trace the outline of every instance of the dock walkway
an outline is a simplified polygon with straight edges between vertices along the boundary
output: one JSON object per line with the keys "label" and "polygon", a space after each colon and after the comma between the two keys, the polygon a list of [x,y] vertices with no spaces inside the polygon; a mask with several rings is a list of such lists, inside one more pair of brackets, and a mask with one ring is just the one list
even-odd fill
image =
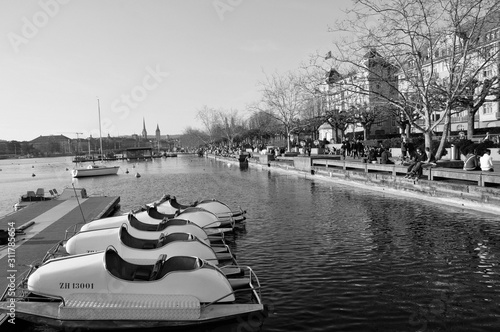
{"label": "dock walkway", "polygon": [[13,274],[16,275],[16,284],[21,281],[18,276],[29,269],[30,265],[41,260],[47,251],[64,239],[66,230],[77,224],[108,216],[114,211],[120,201],[120,197],[112,197],[92,196],[87,198],[73,197],[66,199],[59,199],[33,203],[19,211],[7,215],[0,220],[0,229],[5,230],[14,227],[19,230],[24,229],[16,234],[14,248],[6,245],[0,245],[0,295],[12,280],[6,279]]}

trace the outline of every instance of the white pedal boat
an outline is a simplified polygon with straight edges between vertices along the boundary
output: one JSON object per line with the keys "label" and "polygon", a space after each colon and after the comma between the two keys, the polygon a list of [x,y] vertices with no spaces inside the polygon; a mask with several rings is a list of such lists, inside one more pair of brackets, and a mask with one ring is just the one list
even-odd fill
{"label": "white pedal boat", "polygon": [[169,214],[161,213],[154,207],[148,207],[138,211],[126,213],[126,214],[108,217],[94,220],[95,221],[105,220],[108,223],[116,223],[121,224],[124,220],[128,218],[128,215],[132,214],[136,219],[144,223],[154,224],[158,224],[160,222],[164,219],[170,219],[175,218],[175,213]]}
{"label": "white pedal boat", "polygon": [[224,241],[224,233],[217,228],[213,229],[211,228],[203,229],[197,225],[185,219],[178,219],[176,218],[163,221],[156,225],[146,224],[139,221],[131,214],[123,224],[112,223],[107,228],[91,227],[81,227],[80,232],[96,231],[96,230],[112,228],[118,228],[124,225],[127,225],[128,231],[135,237],[143,239],[155,240],[162,234],[166,232],[172,233],[177,232],[190,233],[210,245],[213,240],[215,243]]}
{"label": "white pedal boat", "polygon": [[[118,227],[125,223],[134,224],[134,227],[145,230],[154,230],[163,226],[159,225],[169,220],[165,218],[161,219],[150,218],[146,218],[142,214],[142,220],[138,219],[135,214],[129,213],[129,214],[120,216],[105,218],[94,220],[82,226],[81,230],[85,231],[88,230],[114,227]],[[199,208],[190,208],[178,214],[175,218],[180,219],[188,220],[193,223],[204,229],[214,229],[211,234],[216,233],[232,231],[235,222],[225,221],[220,221],[215,214]]]}
{"label": "white pedal boat", "polygon": [[192,234],[175,232],[168,233],[169,227],[166,228],[167,233],[162,233],[155,239],[144,239],[135,237],[130,234],[127,229],[127,225],[122,225],[122,227],[87,231],[77,233],[66,242],[65,247],[66,252],[71,255],[75,255],[100,251],[104,251],[109,246],[113,246],[122,258],[130,263],[139,264],[153,264],[158,258],[160,254],[165,254],[169,257],[182,255],[198,257],[209,262],[214,265],[218,265],[223,262],[230,264],[236,263],[228,246],[224,244],[212,247]]}
{"label": "white pedal boat", "polygon": [[[181,256],[167,258],[163,255],[152,265],[136,265],[123,260],[112,247],[102,252],[50,259],[31,273],[27,279],[27,289],[22,293],[23,298],[16,301],[16,318],[37,324],[45,324],[59,328],[111,329],[122,330],[130,328],[138,329],[199,326],[204,323],[212,323],[256,315],[265,316],[267,310],[260,300],[260,287],[257,277],[248,266],[248,276],[244,278],[229,279],[217,268],[197,257]],[[0,304],[0,312],[9,313],[11,302],[9,298],[5,298]]]}
{"label": "white pedal boat", "polygon": [[175,196],[168,195],[164,195],[161,199],[149,205],[149,206],[156,207],[159,213],[172,214],[178,211],[183,211],[191,207],[195,207],[202,208],[210,212],[214,213],[217,217],[221,218],[232,218],[236,222],[240,222],[246,219],[245,214],[247,213],[238,206],[238,210],[233,210],[227,205],[215,199],[210,199],[204,200],[190,204],[182,204],[178,202]]}

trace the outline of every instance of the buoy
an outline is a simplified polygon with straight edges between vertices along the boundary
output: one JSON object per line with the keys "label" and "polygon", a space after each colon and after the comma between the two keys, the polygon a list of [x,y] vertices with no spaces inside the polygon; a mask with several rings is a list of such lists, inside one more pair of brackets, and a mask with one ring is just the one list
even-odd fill
{"label": "buoy", "polygon": [[138,173],[136,173],[135,176],[137,178],[141,177],[142,176]]}
{"label": "buoy", "polygon": [[66,171],[68,171],[68,168],[66,168]]}
{"label": "buoy", "polygon": [[37,176],[33,173],[32,176],[33,177]]}
{"label": "buoy", "polygon": [[34,165],[31,167],[34,168]]}
{"label": "buoy", "polygon": [[127,168],[125,173],[128,174],[129,172],[128,168]]}

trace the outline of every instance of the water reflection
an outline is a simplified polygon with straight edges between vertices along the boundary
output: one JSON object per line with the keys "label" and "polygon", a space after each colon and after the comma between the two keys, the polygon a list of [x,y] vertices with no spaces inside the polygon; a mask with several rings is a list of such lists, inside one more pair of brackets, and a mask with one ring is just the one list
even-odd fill
{"label": "water reflection", "polygon": [[[252,266],[263,285],[263,297],[271,311],[261,330],[268,331],[496,331],[500,325],[500,297],[498,256],[500,252],[500,229],[498,217],[478,215],[474,212],[460,211],[411,199],[319,180],[313,180],[266,168],[242,167],[208,159],[193,157],[181,157],[138,164],[134,170],[141,173],[141,179],[123,173],[113,178],[78,180],[78,185],[85,187],[91,192],[101,191],[108,195],[121,195],[122,212],[169,194],[175,194],[181,203],[204,198],[217,198],[231,206],[240,206],[248,211],[245,226],[235,232],[230,244],[240,264]],[[244,331],[253,326],[250,322],[240,322],[234,326],[212,327],[203,331]]]}

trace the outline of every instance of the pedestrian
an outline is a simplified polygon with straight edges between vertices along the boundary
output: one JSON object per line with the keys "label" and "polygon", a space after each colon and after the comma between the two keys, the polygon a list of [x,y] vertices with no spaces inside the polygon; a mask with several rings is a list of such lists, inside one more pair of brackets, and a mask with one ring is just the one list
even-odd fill
{"label": "pedestrian", "polygon": [[391,164],[395,163],[393,161],[389,159],[390,157],[390,153],[386,150],[388,149],[382,148],[380,163],[383,164]]}
{"label": "pedestrian", "polygon": [[479,170],[480,169],[479,162],[476,149],[468,154],[467,153],[466,159],[464,162],[464,164],[463,169],[467,171]]}
{"label": "pedestrian", "polygon": [[479,160],[481,169],[483,171],[487,171],[492,172],[494,171],[493,166],[493,160],[491,156],[491,151],[488,149],[486,149],[484,154],[483,155]]}
{"label": "pedestrian", "polygon": [[408,144],[406,135],[402,135],[401,140],[401,158],[404,163],[405,160],[407,155],[408,149]]}

